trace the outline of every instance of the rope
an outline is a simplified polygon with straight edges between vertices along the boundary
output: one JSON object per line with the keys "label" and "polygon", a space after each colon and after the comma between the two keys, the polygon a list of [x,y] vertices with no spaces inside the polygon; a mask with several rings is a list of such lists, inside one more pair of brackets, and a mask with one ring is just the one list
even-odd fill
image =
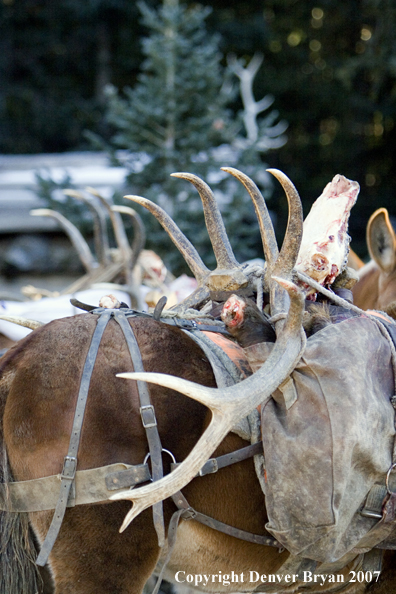
{"label": "rope", "polygon": [[264,280],[264,276],[267,269],[255,264],[249,264],[243,268],[244,273],[248,276],[256,290],[257,297],[256,300],[256,305],[261,312],[263,309],[263,298]]}
{"label": "rope", "polygon": [[185,319],[189,320],[196,319],[201,319],[210,320],[211,325],[216,325],[224,327],[224,322],[214,319],[210,314],[202,313],[200,311],[192,309],[188,309],[180,313],[170,310],[164,310],[161,314],[161,318],[165,318],[172,319],[176,318],[179,319]]}
{"label": "rope", "polygon": [[[311,278],[304,274],[300,272],[296,271],[297,276],[299,280],[310,286],[315,289],[319,292],[337,305],[358,313],[358,314],[367,316],[377,321],[377,317],[373,315],[366,311],[361,309],[348,301],[337,295],[332,291],[325,288]],[[381,315],[383,315],[390,323],[395,323],[394,319],[384,312],[381,311]]]}
{"label": "rope", "polygon": [[287,315],[285,312],[281,312],[277,314],[269,318],[268,317],[268,322],[273,325],[277,322],[287,317]]}

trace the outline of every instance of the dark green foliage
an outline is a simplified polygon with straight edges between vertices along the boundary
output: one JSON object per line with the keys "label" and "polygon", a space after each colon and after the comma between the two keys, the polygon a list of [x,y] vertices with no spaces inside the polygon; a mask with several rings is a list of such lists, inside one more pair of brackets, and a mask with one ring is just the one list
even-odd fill
{"label": "dark green foliage", "polygon": [[[365,256],[364,231],[368,218],[376,207],[385,206],[394,214],[395,176],[395,58],[395,3],[391,0],[324,0],[314,3],[303,0],[269,0],[264,3],[252,1],[201,0],[200,4],[186,0],[186,5],[194,10],[212,9],[205,22],[209,33],[220,34],[219,49],[223,57],[219,63],[222,68],[230,51],[249,60],[256,51],[262,52],[265,59],[255,81],[255,96],[260,97],[269,92],[274,95],[279,116],[289,122],[287,145],[265,156],[270,165],[283,169],[294,181],[302,196],[306,212],[325,184],[338,172],[359,181],[362,191],[351,217],[350,227],[354,246],[361,256]],[[141,38],[147,34],[151,11],[158,9],[160,2],[147,1],[146,25],[141,24],[137,3],[126,0],[101,0],[85,2],[74,0],[17,0],[3,0],[0,7],[0,152],[46,152],[79,149],[90,146],[82,130],[89,130],[109,140],[115,130],[103,121],[104,99],[103,91],[109,81],[116,89],[135,89],[142,59]],[[286,207],[283,197],[270,202],[278,217],[280,237],[286,222]],[[200,143],[200,127],[184,135],[187,153],[193,141]],[[235,115],[242,105],[236,96],[230,105]],[[146,69],[141,76],[148,78],[151,71]],[[183,161],[174,168],[168,170],[183,169]],[[168,152],[169,164],[173,156]]]}
{"label": "dark green foliage", "polygon": [[[361,194],[351,214],[350,225],[352,245],[362,257],[367,257],[365,242],[365,227],[369,217],[376,208],[384,206],[395,215],[394,198],[396,191],[395,165],[396,95],[396,41],[394,33],[396,24],[396,4],[390,0],[356,0],[349,2],[322,0],[316,3],[291,0],[269,0],[263,5],[251,2],[228,2],[203,0],[203,4],[213,5],[215,9],[208,21],[208,27],[220,32],[227,51],[231,49],[241,55],[250,55],[259,49],[266,57],[257,78],[256,93],[270,92],[275,96],[277,109],[288,122],[288,142],[278,151],[269,154],[267,159],[271,165],[280,168],[293,180],[301,194],[306,215],[312,203],[335,174],[341,173],[361,184]],[[276,205],[271,204],[278,216],[280,238],[286,225],[286,208],[281,192],[277,192]]]}
{"label": "dark green foliage", "polygon": [[[205,175],[214,162],[207,150],[225,140],[227,130],[231,127],[225,107],[228,98],[221,90],[224,77],[221,65],[217,38],[207,36],[204,21],[209,11],[198,6],[190,9],[167,2],[157,10],[150,9],[147,4],[139,3],[144,23],[150,33],[143,41],[144,60],[137,84],[132,88],[125,88],[121,96],[113,86],[107,90],[108,98],[107,121],[114,131],[110,141],[115,148],[127,149],[131,156],[126,163],[130,173],[128,183],[132,193],[139,194],[156,202],[171,216],[173,216],[186,234],[193,225],[194,243],[198,242],[203,257],[210,253],[207,237],[196,237],[204,227],[202,210],[197,193],[189,183],[170,178],[171,173],[179,171],[193,172],[198,175]],[[148,245],[164,256],[167,252],[169,265],[173,271],[179,259],[174,249],[170,251],[168,239],[150,215],[143,214],[147,228]]]}
{"label": "dark green foliage", "polygon": [[124,0],[106,0],[94,2],[77,2],[73,0],[61,0],[57,3],[50,0],[6,0],[0,4],[0,77],[2,81],[0,96],[0,153],[24,153],[57,152],[88,146],[82,135],[84,129],[101,129],[103,105],[103,86],[111,80],[117,80],[120,65],[124,68],[138,68],[140,52],[136,35],[132,35],[128,40],[129,60],[125,57],[126,45],[112,57],[113,50],[119,43],[119,36],[129,28],[125,24],[119,32],[120,23],[136,20],[137,10],[135,3]]}
{"label": "dark green foliage", "polygon": [[63,213],[83,234],[92,233],[92,221],[87,208],[82,202],[64,194],[62,190],[69,189],[73,189],[73,185],[70,176],[65,172],[62,180],[59,182],[51,178],[50,172],[46,171],[40,171],[35,175],[38,188],[37,194],[45,203],[47,208]]}
{"label": "dark green foliage", "polygon": [[[207,35],[205,20],[210,12],[198,5],[188,6],[167,0],[156,11],[141,1],[139,5],[148,34],[143,40],[144,62],[135,87],[125,87],[121,94],[113,85],[107,88],[108,106],[106,112],[106,121],[113,132],[110,138],[108,152],[116,163],[116,149],[124,149],[122,164],[130,170],[127,180],[129,193],[142,195],[161,206],[177,223],[194,244],[206,264],[212,268],[216,265],[204,223],[202,206],[196,190],[190,183],[170,177],[173,172],[190,172],[201,177],[211,186],[220,204],[225,223],[238,259],[243,260],[262,255],[260,238],[252,204],[245,191],[232,177],[220,171],[220,166],[231,165],[240,167],[260,184],[268,195],[269,181],[261,172],[264,167],[260,155],[265,149],[260,145],[275,122],[276,114],[270,114],[261,124],[257,139],[246,138],[241,114],[235,118],[227,106],[237,93],[230,85],[231,71],[223,67],[218,35]],[[152,216],[142,212],[147,231],[147,244],[164,258],[173,273],[183,272],[185,266],[164,232]],[[279,135],[275,128],[275,140]]]}
{"label": "dark green foliage", "polygon": [[[322,1],[315,4],[288,0],[268,0],[262,14],[265,27],[261,48],[266,58],[257,81],[258,95],[263,87],[275,96],[277,107],[289,123],[287,144],[278,151],[268,156],[269,162],[289,175],[300,191],[306,215],[314,200],[335,174],[340,173],[361,183],[361,194],[349,220],[352,245],[363,258],[367,256],[365,245],[365,227],[369,217],[376,208],[384,206],[394,213],[394,198],[396,190],[394,141],[396,116],[396,67],[396,45],[394,33],[396,22],[396,5],[390,0],[366,0],[347,2]],[[284,201],[276,209],[281,227],[280,236],[287,221]],[[234,22],[239,7],[234,8],[233,16],[224,8],[230,19],[223,22],[223,28]],[[244,17],[246,23],[254,17],[253,13],[247,11]],[[251,53],[251,42],[246,42],[245,51]]]}

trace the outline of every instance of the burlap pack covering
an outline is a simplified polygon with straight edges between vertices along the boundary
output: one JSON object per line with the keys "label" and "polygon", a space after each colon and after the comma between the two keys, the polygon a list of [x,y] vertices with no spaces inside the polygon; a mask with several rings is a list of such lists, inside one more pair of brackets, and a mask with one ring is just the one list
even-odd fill
{"label": "burlap pack covering", "polygon": [[[358,511],[374,483],[384,484],[387,471],[391,467],[394,438],[394,410],[389,400],[394,394],[394,381],[390,345],[373,320],[363,317],[356,317],[327,327],[308,339],[305,353],[288,382],[279,388],[262,411],[262,426],[266,473],[265,491],[268,516],[267,530],[292,553],[322,562],[333,562],[355,547],[360,540],[378,520],[363,517]],[[250,363],[254,366],[266,359],[272,346],[266,343],[245,349]]]}

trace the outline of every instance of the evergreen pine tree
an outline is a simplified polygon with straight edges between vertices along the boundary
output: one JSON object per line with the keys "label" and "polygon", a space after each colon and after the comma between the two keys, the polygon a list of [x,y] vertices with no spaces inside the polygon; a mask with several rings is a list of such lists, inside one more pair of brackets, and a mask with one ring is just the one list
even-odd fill
{"label": "evergreen pine tree", "polygon": [[[244,131],[242,113],[236,120],[226,107],[235,95],[229,82],[231,70],[223,66],[218,35],[208,36],[204,22],[211,10],[200,5],[186,6],[179,4],[177,0],[164,0],[163,5],[157,9],[150,8],[143,2],[139,2],[144,24],[151,34],[143,40],[144,63],[136,87],[124,89],[122,95],[113,86],[108,89],[107,121],[115,131],[110,140],[113,157],[117,154],[115,149],[126,149],[123,160],[130,172],[128,179],[130,193],[142,195],[160,205],[176,222],[197,248],[206,265],[214,267],[213,256],[204,223],[201,202],[195,189],[188,182],[169,177],[171,173],[179,171],[194,173],[209,183],[219,202],[230,238],[237,257],[241,261],[262,255],[260,238],[252,204],[245,191],[235,179],[220,170],[221,166],[233,165],[253,177],[268,196],[270,182],[264,173],[265,167],[261,160],[261,153],[269,148],[282,145],[284,125],[273,126],[276,114],[272,111],[253,137]],[[175,249],[152,216],[143,214],[147,229],[148,245],[163,257],[173,272],[181,272],[183,264]],[[258,112],[268,108],[272,101],[265,97],[265,103]],[[234,58],[232,66],[244,70]]]}

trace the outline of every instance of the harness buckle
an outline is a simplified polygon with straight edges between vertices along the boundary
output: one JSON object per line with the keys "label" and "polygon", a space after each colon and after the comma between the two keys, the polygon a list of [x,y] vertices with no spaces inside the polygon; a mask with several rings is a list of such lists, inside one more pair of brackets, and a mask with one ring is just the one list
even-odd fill
{"label": "harness buckle", "polygon": [[[173,454],[168,450],[164,448],[162,448],[161,453],[166,453],[170,456],[172,460],[171,467],[171,471],[173,470],[172,466],[173,467],[177,466],[176,460]],[[144,459],[143,464],[144,465],[146,464],[148,460],[151,456],[150,452],[148,453],[147,453]]]}
{"label": "harness buckle", "polygon": [[189,507],[182,512],[181,517],[185,520],[190,520],[195,518],[197,514],[197,513],[193,508]]}
{"label": "harness buckle", "polygon": [[217,459],[213,458],[207,461],[198,473],[198,476],[204,476],[208,474],[216,473],[219,470],[218,463]]}
{"label": "harness buckle", "polygon": [[396,493],[390,490],[389,481],[391,472],[395,470],[396,468],[396,463],[392,463],[392,464],[389,469],[386,476],[386,482],[385,480],[387,492],[390,496],[395,495]]}
{"label": "harness buckle", "polygon": [[64,461],[62,472],[60,476],[61,479],[74,480],[75,475],[77,467],[77,458],[75,457],[69,456],[65,456]]}
{"label": "harness buckle", "polygon": [[175,325],[183,329],[188,330],[194,329],[198,329],[198,325],[196,321],[194,320],[186,319],[174,318]]}
{"label": "harness buckle", "polygon": [[140,412],[143,426],[145,429],[157,426],[157,422],[153,405],[145,405],[141,407],[140,408]]}

